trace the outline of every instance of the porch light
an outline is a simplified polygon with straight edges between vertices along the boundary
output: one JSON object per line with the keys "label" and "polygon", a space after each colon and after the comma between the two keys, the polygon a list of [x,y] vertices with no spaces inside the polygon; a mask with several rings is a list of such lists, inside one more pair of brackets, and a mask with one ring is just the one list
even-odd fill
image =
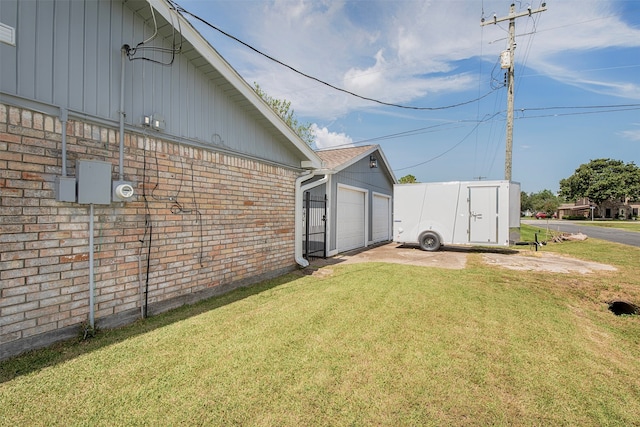
{"label": "porch light", "polygon": [[377,162],[377,158],[375,156],[371,155],[369,160],[369,164],[370,168],[377,168],[378,166]]}

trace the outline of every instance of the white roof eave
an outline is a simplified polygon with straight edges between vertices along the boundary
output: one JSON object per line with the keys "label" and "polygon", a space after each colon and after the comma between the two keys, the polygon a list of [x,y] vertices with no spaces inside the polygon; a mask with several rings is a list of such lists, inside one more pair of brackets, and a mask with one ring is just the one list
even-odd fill
{"label": "white roof eave", "polygon": [[218,53],[186,19],[173,11],[173,7],[164,0],[148,0],[149,4],[164,17],[167,22],[173,22],[176,18],[180,20],[179,28],[183,37],[188,40],[204,59],[208,61],[229,83],[241,95],[255,108],[282,134],[308,159],[301,162],[301,168],[322,168],[322,161],[312,149],[266,104],[228,62],[221,57]]}

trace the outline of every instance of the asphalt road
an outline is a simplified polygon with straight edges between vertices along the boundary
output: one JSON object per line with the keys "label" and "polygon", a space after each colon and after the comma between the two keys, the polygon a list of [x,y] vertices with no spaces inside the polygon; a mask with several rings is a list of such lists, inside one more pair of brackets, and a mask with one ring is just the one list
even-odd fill
{"label": "asphalt road", "polygon": [[590,237],[633,246],[640,247],[640,232],[626,231],[617,229],[602,227],[586,225],[580,222],[574,222],[562,220],[550,220],[521,220],[522,223],[546,229],[547,227],[551,230],[556,231],[572,233],[582,233]]}

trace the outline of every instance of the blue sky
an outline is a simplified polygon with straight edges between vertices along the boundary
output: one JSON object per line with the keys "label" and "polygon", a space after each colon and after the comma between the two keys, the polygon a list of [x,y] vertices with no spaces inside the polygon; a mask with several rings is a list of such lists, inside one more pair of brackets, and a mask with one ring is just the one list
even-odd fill
{"label": "blue sky", "polygon": [[[508,22],[481,27],[480,19],[508,16],[510,0],[272,0],[181,0],[179,5],[242,41],[304,73],[361,96],[408,107],[436,108],[424,110],[386,106],[341,92],[300,75],[256,53],[216,31],[199,24],[193,24],[249,84],[256,82],[272,97],[289,100],[300,122],[313,124],[319,149],[375,143],[381,146],[397,178],[412,173],[420,182],[505,178],[506,88],[502,87],[505,75],[499,64],[500,53],[507,48]],[[523,192],[558,191],[560,180],[570,176],[579,165],[597,158],[611,158],[640,165],[640,0],[548,0],[547,11],[516,19],[515,100],[512,179],[521,183]],[[541,7],[541,0],[515,2],[516,12]],[[460,107],[438,109],[460,103],[468,103]]]}

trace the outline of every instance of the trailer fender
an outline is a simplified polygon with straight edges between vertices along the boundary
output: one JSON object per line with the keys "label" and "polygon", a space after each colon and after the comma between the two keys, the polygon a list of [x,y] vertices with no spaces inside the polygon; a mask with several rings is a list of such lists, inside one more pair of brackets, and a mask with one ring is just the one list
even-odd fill
{"label": "trailer fender", "polygon": [[420,234],[418,242],[421,249],[425,251],[438,251],[442,245],[442,241],[441,236],[437,233],[431,230],[424,232]]}

